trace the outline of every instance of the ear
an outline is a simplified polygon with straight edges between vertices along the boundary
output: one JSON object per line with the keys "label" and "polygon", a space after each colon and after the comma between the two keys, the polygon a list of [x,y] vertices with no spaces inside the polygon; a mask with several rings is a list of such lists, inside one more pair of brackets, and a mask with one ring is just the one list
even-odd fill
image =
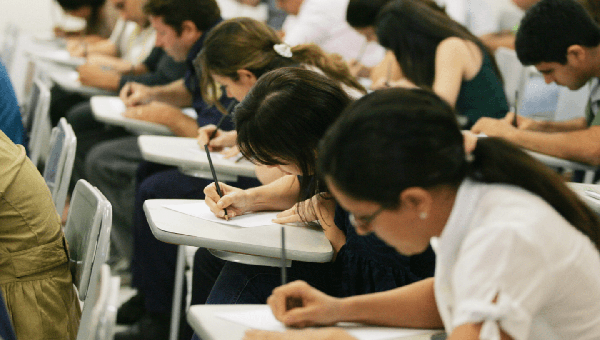
{"label": "ear", "polygon": [[567,62],[573,65],[577,66],[581,64],[586,61],[587,55],[587,50],[583,47],[580,45],[572,45],[568,47],[567,52]]}
{"label": "ear", "polygon": [[198,30],[198,29],[194,22],[190,20],[186,20],[182,22],[181,27],[181,36],[184,37],[190,37],[198,35],[196,34],[201,34],[202,32]]}
{"label": "ear", "polygon": [[430,215],[433,204],[433,199],[430,193],[426,190],[422,188],[418,187],[411,187],[402,191],[399,198],[400,206],[405,208],[413,212],[418,216],[425,216]]}
{"label": "ear", "polygon": [[245,69],[239,69],[241,70],[237,70],[238,80],[239,81],[244,85],[251,87],[256,83],[257,79],[257,77],[252,72]]}

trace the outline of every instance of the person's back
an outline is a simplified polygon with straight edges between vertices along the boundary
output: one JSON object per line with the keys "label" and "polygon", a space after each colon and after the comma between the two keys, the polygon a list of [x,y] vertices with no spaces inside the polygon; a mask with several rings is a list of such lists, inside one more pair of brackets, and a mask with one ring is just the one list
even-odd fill
{"label": "person's back", "polygon": [[6,299],[7,307],[12,319],[16,334],[19,339],[40,339],[44,338],[67,339],[75,339],[81,314],[79,301],[74,288],[68,260],[68,252],[58,215],[49,190],[37,168],[28,160],[23,147],[13,144],[4,133],[0,133],[0,212],[0,287]]}

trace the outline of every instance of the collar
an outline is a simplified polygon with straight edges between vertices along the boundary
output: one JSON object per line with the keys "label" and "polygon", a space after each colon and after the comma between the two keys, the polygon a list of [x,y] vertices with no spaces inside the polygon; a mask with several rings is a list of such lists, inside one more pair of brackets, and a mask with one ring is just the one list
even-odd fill
{"label": "collar", "polygon": [[193,61],[200,52],[203,47],[203,45],[205,38],[210,31],[211,30],[218,24],[224,20],[220,17],[215,23],[206,30],[204,31],[200,37],[194,44],[191,48],[189,52],[186,61],[191,67],[193,65]]}

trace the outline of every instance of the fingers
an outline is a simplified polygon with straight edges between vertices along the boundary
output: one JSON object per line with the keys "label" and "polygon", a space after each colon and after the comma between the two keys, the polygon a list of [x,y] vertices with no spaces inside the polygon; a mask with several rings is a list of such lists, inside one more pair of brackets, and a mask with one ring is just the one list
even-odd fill
{"label": "fingers", "polygon": [[125,103],[130,94],[131,88],[131,83],[127,82],[122,88],[119,94],[120,99]]}
{"label": "fingers", "polygon": [[[209,139],[212,134],[216,129],[215,125],[210,124],[199,128],[198,133],[198,144],[202,147],[208,143],[209,143]],[[210,143],[209,145],[209,150],[210,148]]]}
{"label": "fingers", "polygon": [[235,146],[228,149],[224,149],[221,153],[225,159],[228,159],[239,155],[240,154],[239,149]]}

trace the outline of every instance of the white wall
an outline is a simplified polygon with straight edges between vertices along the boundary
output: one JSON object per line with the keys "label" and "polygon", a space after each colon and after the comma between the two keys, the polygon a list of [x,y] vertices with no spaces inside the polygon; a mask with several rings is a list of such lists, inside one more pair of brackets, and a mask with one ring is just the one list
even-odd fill
{"label": "white wall", "polygon": [[[0,35],[6,25],[11,22],[20,27],[22,32],[33,33],[42,33],[52,30],[53,24],[53,14],[54,4],[52,0],[0,0]],[[55,17],[57,12],[54,13]]]}

